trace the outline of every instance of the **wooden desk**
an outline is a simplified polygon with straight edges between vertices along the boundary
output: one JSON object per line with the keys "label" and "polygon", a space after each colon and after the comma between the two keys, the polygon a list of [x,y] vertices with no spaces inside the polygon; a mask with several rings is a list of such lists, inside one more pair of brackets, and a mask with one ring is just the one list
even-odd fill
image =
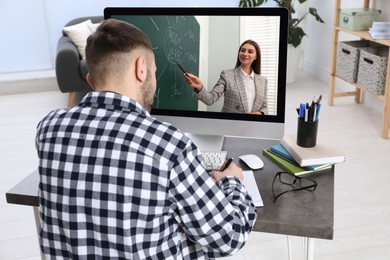
{"label": "wooden desk", "polygon": [[[312,259],[314,252],[314,240],[309,238],[333,239],[334,213],[334,168],[309,176],[318,182],[318,187],[314,192],[302,191],[286,193],[278,199],[275,204],[272,200],[272,182],[274,177],[277,172],[282,170],[267,157],[262,154],[262,151],[279,142],[277,140],[273,140],[238,138],[227,137],[224,142],[223,149],[228,151],[229,157],[233,157],[235,162],[244,169],[249,169],[237,159],[241,155],[251,153],[256,154],[261,157],[264,162],[264,168],[254,171],[255,178],[261,194],[264,203],[264,207],[258,208],[258,218],[254,227],[254,231],[273,233],[305,237],[304,243],[306,259]],[[34,215],[38,226],[39,222],[38,208],[39,206],[37,195],[39,178],[37,169],[5,194],[8,203],[32,206],[34,207]]]}

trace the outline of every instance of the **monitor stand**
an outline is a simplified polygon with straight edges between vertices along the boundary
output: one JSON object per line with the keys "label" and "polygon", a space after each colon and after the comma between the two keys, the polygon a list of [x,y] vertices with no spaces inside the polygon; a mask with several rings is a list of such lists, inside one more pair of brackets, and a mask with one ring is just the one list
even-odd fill
{"label": "monitor stand", "polygon": [[201,152],[210,151],[221,151],[222,149],[223,144],[224,140],[224,136],[220,135],[210,135],[196,134],[186,133],[186,134],[196,145],[200,150]]}

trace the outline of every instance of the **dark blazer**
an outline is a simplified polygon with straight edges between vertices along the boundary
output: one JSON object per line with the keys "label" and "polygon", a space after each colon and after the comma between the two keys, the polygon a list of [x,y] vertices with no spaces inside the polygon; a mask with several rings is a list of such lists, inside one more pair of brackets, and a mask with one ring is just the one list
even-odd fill
{"label": "dark blazer", "polygon": [[248,106],[244,80],[240,66],[234,69],[226,70],[221,72],[220,78],[212,90],[208,92],[204,86],[200,92],[194,93],[194,97],[198,99],[207,105],[211,105],[214,103],[224,94],[224,104],[221,112],[236,113],[264,112],[264,114],[268,114],[267,103],[267,79],[259,74],[254,73],[254,78],[256,93],[252,111],[249,111]]}

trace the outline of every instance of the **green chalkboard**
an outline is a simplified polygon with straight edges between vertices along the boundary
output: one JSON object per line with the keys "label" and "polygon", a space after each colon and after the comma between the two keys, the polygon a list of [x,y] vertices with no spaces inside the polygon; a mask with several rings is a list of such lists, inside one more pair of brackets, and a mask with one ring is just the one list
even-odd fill
{"label": "green chalkboard", "polygon": [[187,85],[183,73],[177,65],[179,63],[189,72],[199,76],[199,54],[200,26],[194,16],[167,16],[123,15],[113,15],[112,18],[126,21],[133,24],[146,33],[150,39],[152,43],[156,61],[157,71],[156,75],[157,85],[153,108],[165,109],[198,110],[198,102],[192,95],[192,88]]}

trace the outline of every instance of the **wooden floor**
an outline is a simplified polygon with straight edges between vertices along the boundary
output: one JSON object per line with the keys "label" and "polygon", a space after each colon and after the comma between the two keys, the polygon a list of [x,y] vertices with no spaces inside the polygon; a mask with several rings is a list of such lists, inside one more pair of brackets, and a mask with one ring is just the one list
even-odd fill
{"label": "wooden floor", "polygon": [[[319,125],[319,133],[337,144],[345,151],[347,159],[345,163],[337,165],[335,183],[335,220],[333,240],[315,240],[315,260],[343,260],[390,259],[390,141],[380,138],[380,127],[382,114],[364,104],[356,105],[351,97],[336,99],[333,107],[327,106],[327,85],[306,75],[301,75],[295,84],[287,85],[286,123],[285,133],[294,133],[296,128],[296,113],[295,108],[300,102],[308,101],[322,93],[324,98]],[[0,96],[0,259],[40,259],[32,209],[28,207],[7,204],[4,193],[37,167],[37,159],[34,144],[35,128],[38,121],[52,109],[67,106],[67,95],[56,92],[40,93]],[[249,240],[243,249],[236,255],[225,259],[232,260],[273,260],[288,259],[286,236],[271,234],[252,232]],[[302,238],[292,237],[293,258],[302,259],[301,246]]]}

